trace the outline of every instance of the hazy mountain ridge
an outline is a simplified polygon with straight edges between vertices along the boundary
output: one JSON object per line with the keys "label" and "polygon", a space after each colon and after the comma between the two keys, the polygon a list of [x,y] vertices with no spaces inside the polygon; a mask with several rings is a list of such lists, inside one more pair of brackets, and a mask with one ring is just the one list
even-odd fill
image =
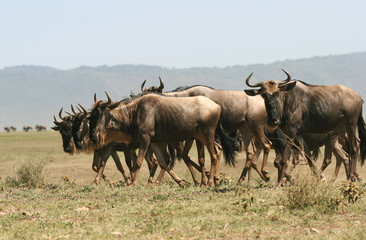
{"label": "hazy mountain ridge", "polygon": [[61,107],[70,112],[70,105],[80,103],[89,109],[93,102],[93,94],[97,93],[98,98],[105,99],[104,91],[108,92],[113,99],[117,100],[124,96],[128,96],[132,90],[136,93],[140,92],[140,87],[143,81],[147,80],[146,86],[159,85],[158,77],[161,76],[165,84],[165,90],[172,90],[179,86],[201,84],[220,89],[235,90],[241,91],[246,87],[245,78],[253,71],[252,82],[274,79],[285,79],[286,77],[281,68],[287,69],[294,79],[299,79],[312,84],[332,85],[339,84],[347,86],[357,91],[366,100],[366,88],[364,82],[366,78],[366,52],[348,54],[293,60],[278,61],[270,64],[257,64],[242,66],[238,65],[221,68],[215,67],[198,67],[178,69],[144,65],[124,65],[89,67],[85,66],[69,70],[60,70],[45,66],[20,66],[10,67],[0,70],[0,80],[1,84],[0,93],[1,97],[0,112],[0,130],[9,125],[13,125],[20,129],[24,125],[44,124],[48,127],[52,126],[53,115],[57,115]]}

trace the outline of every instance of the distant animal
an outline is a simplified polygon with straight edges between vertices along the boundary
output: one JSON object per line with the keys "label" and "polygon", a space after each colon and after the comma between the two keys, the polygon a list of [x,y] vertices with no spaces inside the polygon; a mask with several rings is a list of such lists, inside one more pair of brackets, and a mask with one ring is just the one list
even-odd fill
{"label": "distant animal", "polygon": [[31,128],[33,127],[28,126],[23,126],[23,131],[27,132],[33,129]]}
{"label": "distant animal", "polygon": [[4,130],[7,132],[10,132],[10,128],[7,126],[5,128],[4,126]]}
{"label": "distant animal", "polygon": [[16,127],[12,126],[10,126],[10,130],[12,131],[16,131]]}
{"label": "distant animal", "polygon": [[46,131],[46,126],[41,125],[37,125],[36,124],[35,129],[40,132],[40,131],[44,130],[42,131]]}

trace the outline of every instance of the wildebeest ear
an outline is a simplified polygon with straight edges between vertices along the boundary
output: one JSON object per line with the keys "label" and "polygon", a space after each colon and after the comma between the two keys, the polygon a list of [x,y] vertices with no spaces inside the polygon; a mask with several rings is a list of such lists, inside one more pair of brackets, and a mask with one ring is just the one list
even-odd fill
{"label": "wildebeest ear", "polygon": [[290,82],[285,84],[281,86],[279,86],[280,91],[288,91],[294,88],[297,82],[298,81],[292,81]]}
{"label": "wildebeest ear", "polygon": [[60,127],[56,126],[50,128],[53,129],[55,131],[60,131]]}
{"label": "wildebeest ear", "polygon": [[251,89],[245,89],[244,91],[247,95],[252,96],[258,95],[259,94],[259,90]]}

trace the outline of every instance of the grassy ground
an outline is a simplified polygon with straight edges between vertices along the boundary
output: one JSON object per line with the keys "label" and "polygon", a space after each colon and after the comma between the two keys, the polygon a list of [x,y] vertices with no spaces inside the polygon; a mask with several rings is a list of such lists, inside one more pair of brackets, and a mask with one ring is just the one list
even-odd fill
{"label": "grassy ground", "polygon": [[[293,185],[280,188],[273,188],[276,172],[270,159],[271,184],[267,184],[258,180],[256,173],[252,172],[253,178],[252,184],[236,185],[244,163],[244,153],[239,154],[237,168],[229,168],[222,162],[220,172],[224,173],[223,184],[216,188],[204,189],[192,186],[181,189],[166,176],[162,185],[153,187],[147,186],[147,167],[144,163],[138,186],[134,188],[125,187],[117,182],[123,178],[116,170],[112,160],[108,163],[105,173],[118,184],[112,185],[104,183],[98,186],[91,184],[95,175],[91,168],[91,155],[83,154],[72,156],[63,153],[61,137],[58,132],[20,133],[0,133],[0,239],[108,239],[112,238],[133,239],[252,239],[256,238],[273,239],[366,239],[366,206],[364,197],[354,203],[348,202],[341,189],[345,177],[343,168],[336,184],[330,184],[317,181],[310,177],[307,167],[303,165],[296,169],[294,174],[299,181],[294,181]],[[44,184],[36,188],[16,187],[9,183],[9,179],[16,179],[16,168],[25,160],[37,162],[42,160],[48,173]],[[181,177],[192,183],[190,176],[183,163],[177,163],[174,171]],[[334,167],[334,162],[324,174],[330,180]],[[362,177],[366,176],[366,168],[358,168]],[[360,195],[366,185],[358,184]],[[195,151],[190,154],[195,158]]]}

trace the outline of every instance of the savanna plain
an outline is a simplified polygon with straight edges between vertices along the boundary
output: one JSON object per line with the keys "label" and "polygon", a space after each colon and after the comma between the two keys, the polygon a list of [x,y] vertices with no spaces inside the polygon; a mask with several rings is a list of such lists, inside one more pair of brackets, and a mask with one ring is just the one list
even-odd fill
{"label": "savanna plain", "polygon": [[[143,164],[137,187],[126,187],[122,181],[122,176],[117,170],[111,158],[108,162],[105,173],[112,181],[96,185],[92,184],[95,174],[91,169],[92,155],[82,154],[71,156],[63,152],[61,136],[58,132],[47,131],[45,132],[22,132],[0,133],[0,239],[184,239],[366,239],[366,186],[363,182],[352,183],[346,182],[343,166],[335,183],[330,182],[335,166],[335,159],[325,172],[326,180],[319,180],[311,176],[309,169],[303,160],[292,174],[292,181],[283,187],[274,188],[277,172],[273,166],[274,152],[270,154],[269,162],[270,182],[266,183],[259,179],[253,170],[250,183],[237,184],[245,159],[244,151],[238,154],[236,168],[227,166],[221,161],[219,186],[205,189],[193,185],[190,175],[183,162],[177,162],[173,170],[188,183],[182,189],[167,175],[159,186],[151,186],[147,184],[148,172],[146,163]],[[366,167],[357,166],[361,177],[366,178]],[[189,156],[196,161],[196,150],[192,149]],[[123,154],[118,154],[126,170]],[[322,160],[322,153],[317,162],[320,167]],[[210,160],[206,158],[206,163],[209,168]]]}

